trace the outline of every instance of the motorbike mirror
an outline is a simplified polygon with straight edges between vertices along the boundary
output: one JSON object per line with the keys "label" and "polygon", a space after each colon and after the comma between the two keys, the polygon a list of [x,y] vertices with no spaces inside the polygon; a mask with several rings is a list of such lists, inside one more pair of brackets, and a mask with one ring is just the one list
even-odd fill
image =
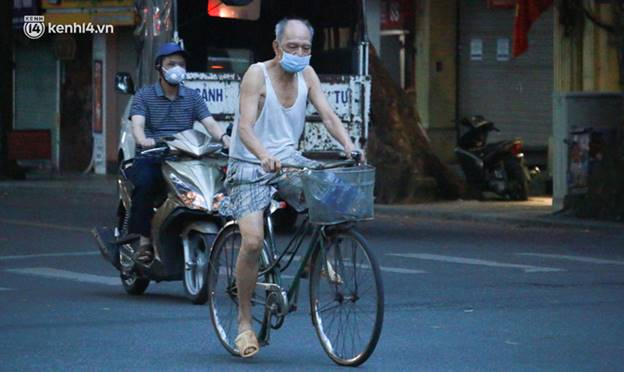
{"label": "motorbike mirror", "polygon": [[119,92],[126,94],[133,94],[135,93],[133,81],[129,73],[124,72],[120,72],[115,75],[115,89]]}

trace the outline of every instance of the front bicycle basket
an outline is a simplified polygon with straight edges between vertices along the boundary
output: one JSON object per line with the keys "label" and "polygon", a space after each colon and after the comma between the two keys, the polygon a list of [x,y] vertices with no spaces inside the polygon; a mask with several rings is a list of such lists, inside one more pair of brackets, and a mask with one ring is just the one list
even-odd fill
{"label": "front bicycle basket", "polygon": [[363,166],[307,171],[303,177],[303,188],[308,209],[310,222],[317,224],[335,224],[352,221],[372,220],[374,215],[374,199],[375,167],[365,165]]}
{"label": "front bicycle basket", "polygon": [[280,176],[277,180],[271,183],[277,188],[277,193],[280,198],[285,201],[298,212],[302,212],[307,208],[304,196],[301,173],[297,172],[286,172]]}

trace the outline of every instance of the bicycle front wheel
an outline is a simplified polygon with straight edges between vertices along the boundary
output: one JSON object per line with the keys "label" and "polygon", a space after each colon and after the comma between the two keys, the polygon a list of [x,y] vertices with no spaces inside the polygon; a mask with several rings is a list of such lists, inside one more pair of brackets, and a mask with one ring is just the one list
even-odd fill
{"label": "bicycle front wheel", "polygon": [[317,248],[313,258],[314,266],[310,280],[310,300],[312,321],[323,349],[332,360],[339,365],[356,366],[365,362],[375,349],[381,333],[384,309],[384,296],[382,280],[378,264],[362,235],[352,229],[332,235],[328,240],[325,249]]}

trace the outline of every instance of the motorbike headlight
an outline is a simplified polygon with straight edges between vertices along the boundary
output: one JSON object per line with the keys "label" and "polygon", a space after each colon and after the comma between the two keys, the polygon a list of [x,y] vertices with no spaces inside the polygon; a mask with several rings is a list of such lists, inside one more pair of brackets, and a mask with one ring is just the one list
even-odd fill
{"label": "motorbike headlight", "polygon": [[211,204],[212,210],[216,210],[215,211],[220,209],[225,198],[226,198],[224,194],[222,193],[218,193],[214,195],[212,199],[212,206]]}
{"label": "motorbike headlight", "polygon": [[175,174],[171,173],[169,176],[175,188],[176,194],[178,198],[182,201],[185,206],[192,209],[203,210],[210,210],[210,207],[202,193],[179,178]]}
{"label": "motorbike headlight", "polygon": [[230,217],[234,215],[232,204],[230,198],[226,195],[221,192],[214,195],[212,201],[212,210],[218,213],[223,216],[230,216]]}

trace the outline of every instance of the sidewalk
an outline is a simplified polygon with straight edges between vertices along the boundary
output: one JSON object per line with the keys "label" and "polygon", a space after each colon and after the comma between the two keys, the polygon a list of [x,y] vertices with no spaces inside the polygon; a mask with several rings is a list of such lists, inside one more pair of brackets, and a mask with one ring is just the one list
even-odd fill
{"label": "sidewalk", "polygon": [[[619,232],[624,230],[624,222],[610,222],[575,218],[564,213],[553,214],[551,207],[551,199],[546,197],[533,197],[528,201],[524,202],[463,200],[434,202],[406,205],[383,205],[379,204],[375,206],[375,214],[380,215],[402,217],[417,217],[441,220],[469,221],[503,223],[524,226],[552,227]],[[75,192],[91,194],[102,194],[114,196],[117,192],[116,177],[112,175],[76,174],[63,174],[41,179],[0,181],[0,192],[17,191],[45,192],[46,190],[53,191]]]}
{"label": "sidewalk", "polygon": [[461,221],[470,221],[502,223],[525,226],[568,228],[587,230],[596,230],[616,232],[624,231],[624,223],[575,218],[567,213],[552,213],[552,199],[548,197],[532,197],[527,202],[508,201],[486,201],[468,200],[446,201],[430,203],[406,205],[376,205],[375,210],[377,215],[398,216],[404,216]]}

